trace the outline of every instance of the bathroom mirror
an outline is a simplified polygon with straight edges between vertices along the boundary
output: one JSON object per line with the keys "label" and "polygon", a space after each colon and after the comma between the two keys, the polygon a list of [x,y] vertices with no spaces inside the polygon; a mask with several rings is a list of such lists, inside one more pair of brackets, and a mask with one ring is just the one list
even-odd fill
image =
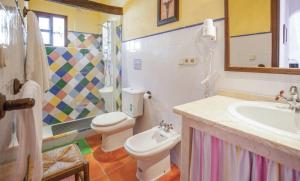
{"label": "bathroom mirror", "polygon": [[251,72],[289,74],[300,74],[300,4],[300,0],[225,0],[225,55],[225,70],[228,71]]}

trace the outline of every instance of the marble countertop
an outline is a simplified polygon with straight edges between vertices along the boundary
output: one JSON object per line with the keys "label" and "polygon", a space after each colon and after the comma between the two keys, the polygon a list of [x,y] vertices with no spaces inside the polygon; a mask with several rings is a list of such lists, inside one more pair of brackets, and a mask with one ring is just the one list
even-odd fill
{"label": "marble countertop", "polygon": [[[274,133],[252,125],[238,120],[230,115],[227,111],[228,106],[234,103],[246,100],[218,95],[212,97],[193,102],[186,104],[174,107],[173,111],[177,114],[194,121],[204,123],[219,129],[222,131],[229,131],[230,133],[234,132],[236,134],[240,135],[245,136],[251,139],[256,143],[256,147],[259,147],[259,145],[263,145],[268,147],[271,151],[275,150],[288,155],[290,159],[291,156],[296,157],[298,162],[300,159],[300,141],[288,137],[284,137]],[[293,166],[297,166],[300,170],[300,164],[294,163]],[[254,148],[255,150],[260,148]]]}

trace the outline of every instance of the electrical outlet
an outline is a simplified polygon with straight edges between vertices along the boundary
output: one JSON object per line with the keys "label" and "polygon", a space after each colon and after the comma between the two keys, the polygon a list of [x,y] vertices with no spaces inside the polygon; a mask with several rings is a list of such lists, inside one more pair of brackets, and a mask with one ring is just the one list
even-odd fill
{"label": "electrical outlet", "polygon": [[196,65],[197,64],[197,60],[194,58],[184,58],[179,61],[179,65]]}
{"label": "electrical outlet", "polygon": [[192,65],[196,65],[197,63],[197,62],[195,58],[191,58],[190,60],[189,58],[189,64]]}

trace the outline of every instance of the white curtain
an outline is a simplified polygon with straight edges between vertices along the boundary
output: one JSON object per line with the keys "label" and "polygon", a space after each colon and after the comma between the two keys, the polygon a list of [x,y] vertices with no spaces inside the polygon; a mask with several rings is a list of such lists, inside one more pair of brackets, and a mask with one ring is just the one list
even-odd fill
{"label": "white curtain", "polygon": [[[17,99],[21,95],[12,95],[11,87],[13,78],[17,78],[23,82],[24,80],[24,73],[25,53],[24,38],[24,34],[22,26],[22,22],[15,7],[14,0],[0,0],[1,3],[3,3],[7,12],[5,15],[8,20],[8,27],[9,31],[7,37],[9,37],[7,43],[7,47],[6,51],[5,60],[6,67],[0,69],[0,92],[6,95],[8,99]],[[10,112],[7,112],[5,118],[0,120],[0,180],[11,181],[18,181],[16,178],[17,174],[16,170],[18,170],[18,165],[14,165],[14,162],[12,162],[16,156],[16,147],[10,147],[11,138],[13,129],[12,128],[12,122],[14,118],[14,111]],[[0,34],[1,38],[5,35]]]}

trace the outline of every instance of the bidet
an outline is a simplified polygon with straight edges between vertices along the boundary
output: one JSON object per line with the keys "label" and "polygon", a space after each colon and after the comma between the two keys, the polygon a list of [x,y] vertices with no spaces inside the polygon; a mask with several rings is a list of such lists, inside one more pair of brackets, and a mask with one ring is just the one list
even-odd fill
{"label": "bidet", "polygon": [[170,160],[170,150],[181,140],[181,136],[175,131],[170,129],[166,131],[161,127],[167,124],[161,121],[161,126],[158,126],[129,138],[125,143],[124,147],[128,154],[137,159],[137,173],[136,173],[138,180],[145,181],[152,181],[156,180],[170,170],[171,161]]}

